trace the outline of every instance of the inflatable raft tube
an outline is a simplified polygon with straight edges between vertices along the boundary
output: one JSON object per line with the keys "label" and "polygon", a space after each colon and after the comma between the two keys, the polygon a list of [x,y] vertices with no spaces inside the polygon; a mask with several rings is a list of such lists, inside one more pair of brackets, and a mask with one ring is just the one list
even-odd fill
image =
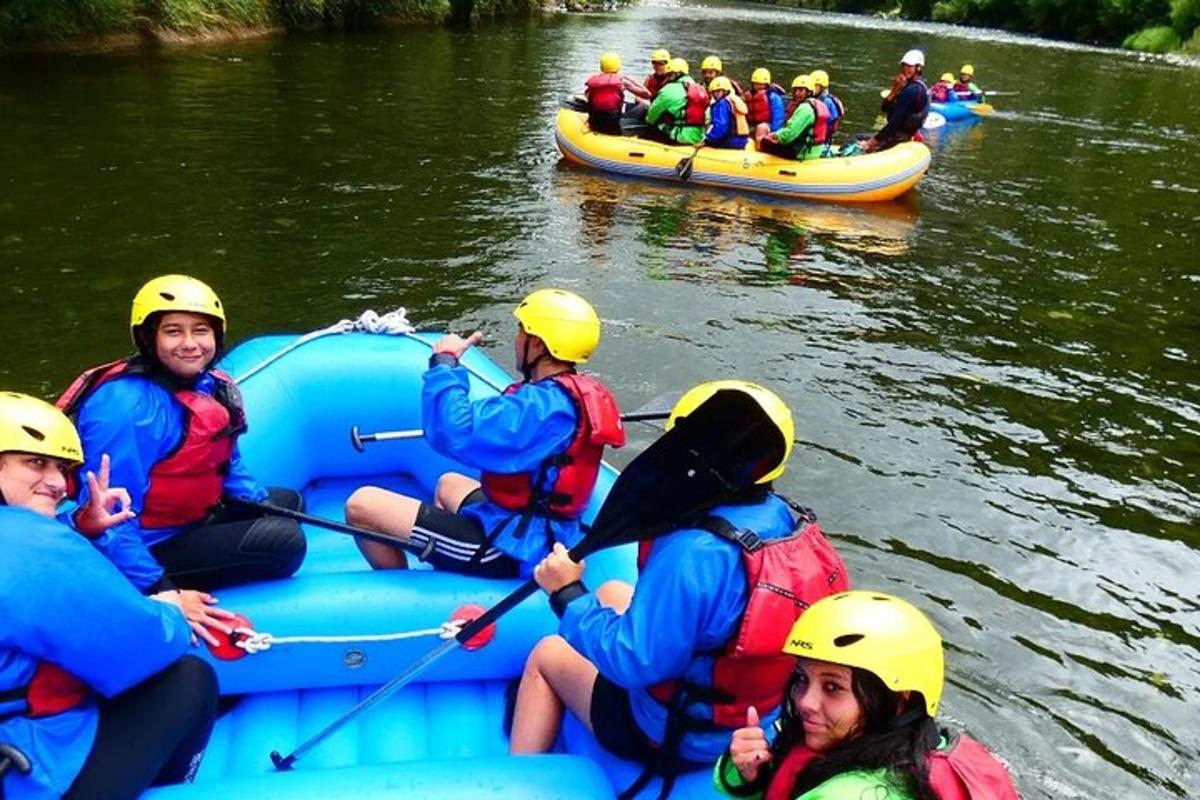
{"label": "inflatable raft tube", "polygon": [[946,103],[930,102],[930,112],[939,114],[949,123],[975,118],[979,116],[971,109],[979,105],[979,101],[960,101]]}
{"label": "inflatable raft tube", "polygon": [[[314,799],[333,796],[470,798],[497,797],[611,799],[617,794],[600,761],[578,757],[509,757],[505,730],[506,692],[535,643],[558,625],[539,593],[498,622],[490,640],[477,649],[454,651],[392,697],[346,725],[284,774],[274,770],[268,756],[274,749],[286,754],[442,641],[440,626],[465,606],[488,607],[516,587],[518,581],[492,581],[424,570],[370,572],[349,536],[309,527],[309,557],[292,579],[222,590],[221,605],[244,615],[253,631],[271,636],[269,648],[228,659],[206,654],[216,667],[222,694],[241,696],[218,720],[194,784],[152,790],[146,796],[158,800],[259,796]],[[360,453],[349,444],[350,425],[376,430],[418,428],[420,378],[438,334],[343,334],[324,336],[295,347],[298,337],[263,337],[240,345],[221,365],[240,380],[251,428],[240,443],[246,463],[265,483],[300,487],[311,512],[340,519],[344,500],[355,487],[371,482],[426,497],[444,470],[472,471],[433,452],[422,439],[379,443]],[[633,548],[624,547],[591,556],[585,577],[594,587],[611,578],[635,579]],[[510,382],[508,376],[481,352],[472,349],[462,363],[471,370],[473,396],[495,394]],[[592,519],[610,489],[616,472],[606,465],[584,518]]]}
{"label": "inflatable raft tube", "polygon": [[[762,193],[777,196],[836,202],[873,202],[893,200],[914,187],[929,168],[931,152],[922,143],[906,142],[883,152],[844,158],[830,158],[795,161],[756,151],[751,143],[745,150],[703,148],[697,153],[688,183]],[[560,107],[556,124],[556,142],[565,159],[575,164],[617,174],[681,183],[675,167],[695,152],[691,146],[669,145],[644,139],[593,133],[586,124],[586,114]]]}

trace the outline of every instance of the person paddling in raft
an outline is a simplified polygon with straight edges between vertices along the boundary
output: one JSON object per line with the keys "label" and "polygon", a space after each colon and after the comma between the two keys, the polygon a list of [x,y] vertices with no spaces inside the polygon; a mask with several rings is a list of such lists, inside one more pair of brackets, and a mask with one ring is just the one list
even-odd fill
{"label": "person paddling in raft", "polygon": [[930,99],[929,92],[922,79],[925,57],[922,51],[914,49],[906,52],[901,60],[901,67],[887,96],[883,100],[881,107],[887,118],[884,128],[862,142],[862,150],[867,153],[885,150],[899,143],[912,140],[924,124],[929,112]]}
{"label": "person paddling in raft", "polygon": [[782,128],[768,131],[765,125],[760,125],[756,135],[759,150],[785,158],[800,160],[823,157],[831,140],[828,105],[815,97],[815,85],[810,75],[795,76],[792,85],[792,99],[785,110],[786,122]]}
{"label": "person paddling in raft", "polygon": [[692,79],[689,73],[689,65],[684,59],[676,57],[671,59],[666,68],[667,80],[658,92],[646,113],[645,122],[652,127],[642,137],[669,144],[700,145],[704,139],[709,98],[707,89]]}
{"label": "person paddling in raft", "polygon": [[929,88],[929,94],[932,102],[947,103],[958,102],[959,99],[953,88],[955,79],[951,73],[943,73],[936,84]]}
{"label": "person paddling in raft", "polygon": [[621,136],[621,120],[624,108],[625,92],[641,88],[641,84],[620,73],[622,63],[619,55],[613,52],[605,52],[600,59],[600,72],[589,77],[586,82],[585,91],[588,103],[588,126],[594,132]]}
{"label": "person paddling in raft", "polygon": [[[52,405],[26,395],[4,392],[0,394],[0,552],[0,637],[0,797],[16,800],[53,797],[84,798],[135,797],[151,784],[189,782],[198,767],[216,712],[217,684],[212,668],[203,660],[185,655],[193,638],[176,592],[166,592],[146,599],[85,538],[53,518],[66,490],[67,475],[83,460],[79,437],[68,419]],[[105,476],[88,475],[95,500],[75,517],[81,529],[103,530],[123,518],[121,490],[107,490]]]}
{"label": "person paddling in raft", "polygon": [[786,687],[784,712],[775,725],[777,734],[771,744],[754,707],[746,711],[745,725],[734,733],[728,749],[717,764],[714,777],[718,790],[729,797],[775,800],[1019,800],[1005,766],[970,737],[940,728],[935,720],[944,688],[942,639],[924,614],[902,599],[874,591],[852,591],[821,599],[803,614],[788,637],[784,652],[800,659]]}
{"label": "person paddling in raft", "polygon": [[[236,501],[266,502],[297,510],[303,503],[297,491],[263,488],[243,464],[237,439],[247,428],[240,394],[231,377],[211,366],[222,353],[226,320],[225,308],[210,287],[193,277],[168,274],[145,283],[133,300],[130,327],[137,354],[83,372],[58,400],[58,406],[75,418],[84,446],[86,469],[99,473],[102,454],[111,456],[111,481],[129,491],[129,508],[137,515],[110,529],[103,550],[136,587],[148,593],[176,587],[207,592],[224,586],[290,576],[300,567],[307,547],[298,522],[236,506]],[[87,506],[90,489],[81,486],[80,503]]]}
{"label": "person paddling in raft", "polygon": [[[346,519],[353,525],[393,535],[422,548],[421,559],[443,570],[496,578],[527,575],[556,542],[571,547],[582,539],[580,517],[591,497],[605,447],[622,447],[626,441],[618,407],[609,389],[596,378],[576,371],[598,347],[602,325],[593,307],[576,294],[560,289],[541,289],[527,296],[513,312],[518,322],[514,345],[516,366],[523,377],[499,395],[471,401],[469,371],[458,363],[466,351],[482,339],[478,332],[465,339],[451,334],[434,344],[422,389],[422,424],[430,446],[439,453],[483,472],[479,481],[452,471],[439,477],[433,504],[375,487],[356,489],[346,504]],[[357,544],[374,569],[396,569],[408,566],[402,549],[360,537]]]}
{"label": "person paddling in raft", "polygon": [[970,64],[964,64],[961,69],[958,81],[954,83],[953,89],[958,99],[969,101],[981,101],[985,99],[983,90],[975,82],[975,68]]}
{"label": "person paddling in raft", "polygon": [[722,380],[695,386],[678,401],[667,423],[668,431],[719,391],[738,391],[752,398],[786,441],[786,447],[755,483],[741,487],[734,500],[713,509],[704,518],[639,546],[637,587],[610,581],[592,592],[582,582],[583,568],[558,545],[533,573],[560,619],[559,634],[543,639],[528,657],[517,694],[511,738],[511,753],[548,753],[557,740],[565,707],[570,709],[606,750],[645,767],[629,796],[641,790],[655,774],[663,776],[663,797],[670,792],[676,773],[708,768],[727,746],[731,732],[744,723],[750,705],[771,716],[780,701],[795,659],[780,652],[794,620],[810,602],[849,587],[845,565],[820,530],[812,513],[773,493],[773,481],[783,474],[794,436],[792,413],[775,393],[746,381]]}

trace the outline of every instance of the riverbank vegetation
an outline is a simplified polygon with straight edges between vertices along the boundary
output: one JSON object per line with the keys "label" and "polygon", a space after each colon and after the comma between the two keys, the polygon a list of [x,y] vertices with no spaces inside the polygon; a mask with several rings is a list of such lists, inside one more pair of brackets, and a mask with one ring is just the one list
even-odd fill
{"label": "riverbank vegetation", "polygon": [[536,13],[542,9],[542,0],[0,0],[0,47],[57,46],[109,39],[117,42],[121,37],[157,41],[249,35],[277,30],[362,29],[400,21],[432,21]]}
{"label": "riverbank vegetation", "polygon": [[1153,52],[1164,52],[1181,49],[1200,54],[1200,0],[773,0],[780,4],[851,13],[896,14],[904,18],[987,27],[1030,33],[1050,38],[1121,46]]}

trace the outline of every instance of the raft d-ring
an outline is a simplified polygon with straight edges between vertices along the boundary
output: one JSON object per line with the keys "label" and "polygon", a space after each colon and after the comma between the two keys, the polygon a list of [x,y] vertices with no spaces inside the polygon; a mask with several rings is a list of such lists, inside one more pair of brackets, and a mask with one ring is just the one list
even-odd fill
{"label": "raft d-ring", "polygon": [[237,613],[233,618],[224,620],[224,623],[234,630],[228,634],[213,630],[212,634],[218,641],[218,645],[207,644],[208,648],[215,658],[226,661],[234,661],[247,656],[247,651],[238,646],[238,642],[248,637],[238,629],[253,630],[253,623],[247,618]]}
{"label": "raft d-ring", "polygon": [[[477,604],[465,604],[454,611],[450,618],[450,622],[458,622],[464,625],[479,618],[486,612],[485,608]],[[469,651],[474,651],[480,649],[488,644],[494,639],[496,632],[496,624],[492,623],[462,644],[463,648]]]}

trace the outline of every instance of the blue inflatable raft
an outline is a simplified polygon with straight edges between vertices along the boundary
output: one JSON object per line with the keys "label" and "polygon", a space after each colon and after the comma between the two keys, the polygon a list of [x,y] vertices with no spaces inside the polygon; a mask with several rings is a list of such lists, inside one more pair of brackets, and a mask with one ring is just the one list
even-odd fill
{"label": "blue inflatable raft", "polygon": [[[568,714],[557,755],[510,757],[503,727],[506,686],[521,674],[526,656],[540,638],[555,631],[557,622],[540,593],[497,622],[492,640],[476,650],[458,649],[391,698],[346,725],[287,772],[276,772],[268,756],[274,749],[286,754],[442,641],[447,621],[466,605],[492,606],[519,584],[420,570],[370,572],[349,536],[306,526],[310,549],[303,567],[293,579],[223,590],[220,603],[250,620],[260,650],[228,661],[206,652],[218,672],[222,695],[244,695],[217,723],[195,783],[149,791],[154,800],[239,797],[304,798],[498,798],[611,800],[641,773],[640,765],[620,761],[599,748],[585,728]],[[356,451],[348,437],[352,426],[371,431],[420,428],[420,380],[437,334],[344,332],[315,337],[268,336],[242,343],[223,360],[222,367],[240,381],[250,426],[240,445],[249,468],[266,484],[301,488],[310,513],[340,520],[345,499],[356,487],[371,484],[418,496],[430,497],[438,475],[451,469],[470,474],[472,470],[434,453],[422,439],[391,441]],[[592,587],[612,578],[635,580],[634,553],[629,545],[589,557],[586,578]],[[472,372],[471,393],[481,397],[501,391],[511,379],[480,351],[472,349],[462,362]],[[708,772],[680,778],[674,797],[716,796]],[[606,465],[584,519],[594,518],[616,475]],[[639,797],[657,797],[655,780]]]}
{"label": "blue inflatable raft", "polygon": [[947,123],[976,118],[977,116],[971,109],[979,105],[979,101],[959,101],[946,103],[930,102],[930,112],[940,114]]}

